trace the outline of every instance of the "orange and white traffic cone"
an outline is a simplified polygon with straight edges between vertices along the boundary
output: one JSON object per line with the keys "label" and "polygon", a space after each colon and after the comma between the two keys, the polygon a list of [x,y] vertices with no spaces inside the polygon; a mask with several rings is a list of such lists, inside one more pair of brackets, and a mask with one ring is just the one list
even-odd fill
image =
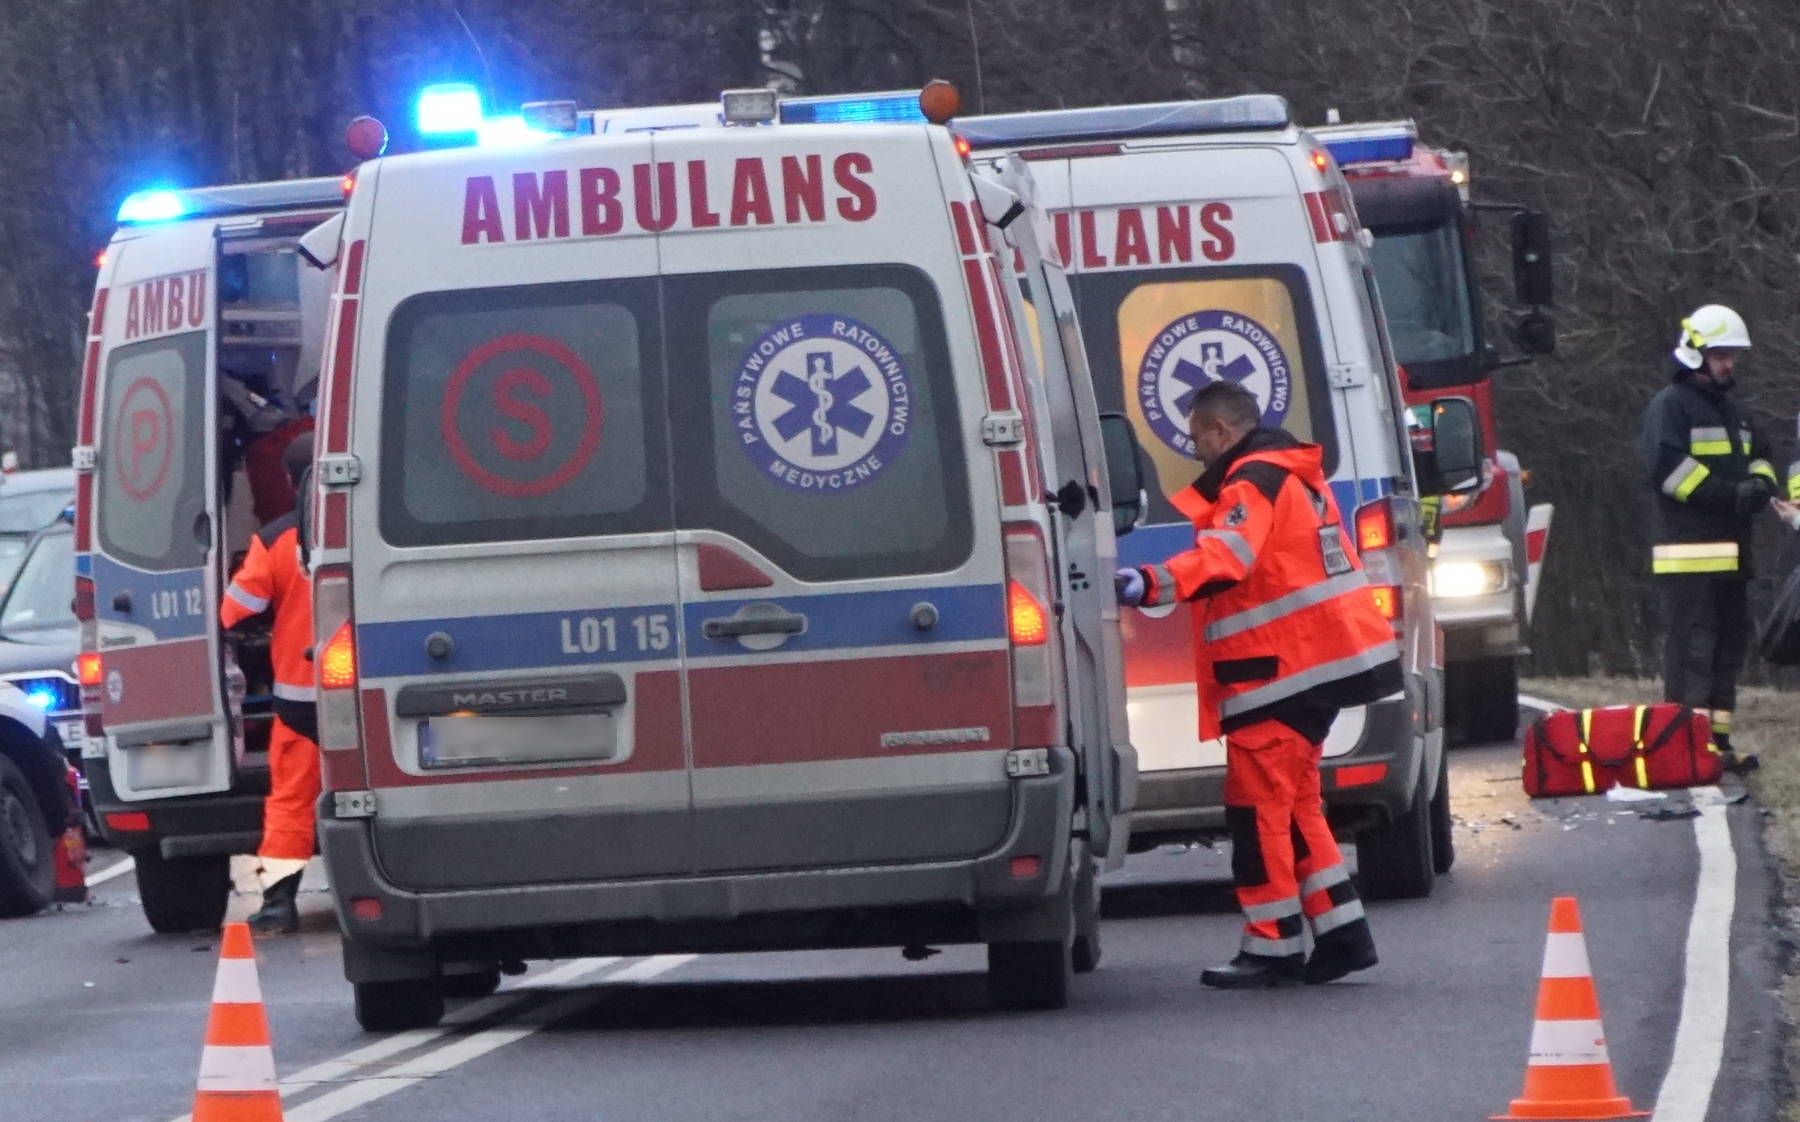
{"label": "orange and white traffic cone", "polygon": [[1495,1120],[1597,1120],[1646,1117],[1648,1112],[1634,1110],[1628,1097],[1618,1094],[1604,1037],[1601,1016],[1575,897],[1558,897],[1553,900],[1527,1069],[1521,1096],[1511,1101],[1508,1113],[1490,1117]]}
{"label": "orange and white traffic cone", "polygon": [[282,1112],[266,1016],[261,997],[250,932],[245,923],[229,923],[224,930],[221,953],[192,1114],[192,1122],[282,1122]]}
{"label": "orange and white traffic cone", "polygon": [[58,903],[80,903],[87,900],[88,891],[85,879],[86,849],[82,826],[78,823],[68,827],[54,845],[53,865],[55,875],[53,900]]}

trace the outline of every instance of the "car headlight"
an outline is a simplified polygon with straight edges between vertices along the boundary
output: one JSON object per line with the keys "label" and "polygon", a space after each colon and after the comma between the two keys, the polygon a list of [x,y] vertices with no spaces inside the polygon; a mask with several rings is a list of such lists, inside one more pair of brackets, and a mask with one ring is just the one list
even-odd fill
{"label": "car headlight", "polygon": [[1511,587],[1511,567],[1507,562],[1438,561],[1431,568],[1431,592],[1434,597],[1450,599],[1487,595],[1504,591]]}

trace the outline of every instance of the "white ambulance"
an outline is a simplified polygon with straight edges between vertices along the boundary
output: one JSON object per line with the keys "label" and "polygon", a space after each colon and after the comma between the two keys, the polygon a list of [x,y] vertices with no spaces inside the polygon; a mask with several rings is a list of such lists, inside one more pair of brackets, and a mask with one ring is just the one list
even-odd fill
{"label": "white ambulance", "polygon": [[143,912],[156,931],[217,930],[230,894],[229,856],[256,849],[268,779],[265,750],[272,714],[266,626],[222,636],[216,610],[234,564],[260,526],[255,493],[256,437],[303,427],[317,380],[332,282],[331,273],[300,264],[299,238],[343,208],[344,182],[334,177],[189,190],[145,190],[126,199],[99,269],[89,322],[78,417],[75,544],[86,771],[101,832],[108,843],[133,853]]}
{"label": "white ambulance", "polygon": [[[338,285],[321,400],[314,566],[325,806],[320,828],[360,1022],[371,1030],[433,1023],[452,993],[480,992],[513,960],[592,954],[986,942],[993,995],[1003,1007],[1060,1007],[1072,972],[1098,960],[1096,867],[1122,855],[1135,779],[1113,594],[1114,516],[1129,528],[1140,486],[1128,426],[1105,431],[1056,269],[1004,241],[1034,220],[1013,191],[973,174],[949,131],[921,120],[915,90],[897,107],[915,123],[789,125],[767,90],[705,113],[661,112],[669,129],[564,109],[534,118],[555,136],[389,157],[363,164],[335,239]],[[1040,341],[1022,333],[1021,275],[1050,316]]]}
{"label": "white ambulance", "polygon": [[[1127,565],[1153,564],[1193,545],[1193,529],[1167,498],[1198,477],[1184,404],[1200,386],[1222,378],[1248,386],[1264,405],[1264,421],[1322,446],[1335,498],[1355,536],[1379,603],[1402,642],[1407,680],[1405,694],[1341,713],[1324,747],[1323,786],[1331,822],[1358,841],[1361,879],[1370,895],[1423,896],[1453,859],[1443,739],[1442,644],[1426,588],[1426,540],[1420,524],[1420,490],[1471,483],[1470,404],[1459,398],[1438,411],[1440,445],[1424,480],[1415,478],[1406,413],[1360,226],[1342,178],[1327,151],[1292,124],[1283,98],[1257,95],[1230,99],[963,118],[953,125],[981,163],[1029,167],[1039,205],[1051,213],[1056,258],[1066,263],[1102,409],[1128,414],[1151,462],[1146,526],[1120,544]],[[1185,608],[1167,607],[1124,614],[1131,738],[1139,754],[1142,788],[1133,821],[1132,849],[1223,835],[1223,742],[1198,739],[1193,633]]]}

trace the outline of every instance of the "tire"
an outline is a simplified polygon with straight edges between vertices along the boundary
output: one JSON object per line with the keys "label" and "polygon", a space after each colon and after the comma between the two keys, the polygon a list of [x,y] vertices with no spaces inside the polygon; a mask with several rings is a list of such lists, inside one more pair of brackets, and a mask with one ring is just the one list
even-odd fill
{"label": "tire", "polygon": [[1088,857],[1084,848],[1078,848],[1074,854],[1079,863],[1074,893],[1074,938],[1071,947],[1071,963],[1073,972],[1079,974],[1090,973],[1096,969],[1102,957],[1102,946],[1100,928],[1100,893],[1095,862]]}
{"label": "tire", "polygon": [[1518,722],[1518,665],[1515,657],[1479,659],[1456,667],[1451,673],[1461,677],[1462,725],[1471,743],[1510,743],[1516,738]]}
{"label": "tire", "polygon": [[43,810],[24,775],[11,760],[0,755],[0,917],[10,918],[35,914],[51,902],[55,889],[54,844]]}
{"label": "tire", "polygon": [[435,977],[414,980],[359,983],[353,984],[355,1015],[360,1027],[369,1032],[394,1032],[433,1027],[443,1017],[445,1010],[445,978]]}
{"label": "tire", "polygon": [[1439,875],[1448,874],[1454,866],[1455,858],[1454,825],[1451,814],[1448,773],[1449,763],[1447,758],[1440,764],[1440,777],[1430,805],[1433,861],[1434,872]]}
{"label": "tire", "polygon": [[179,934],[197,931],[218,931],[223,921],[231,892],[230,859],[227,854],[165,860],[156,848],[133,850],[135,870],[143,912],[152,929],[161,934]]}
{"label": "tire", "polygon": [[1066,1008],[1073,967],[1071,946],[1060,940],[988,944],[988,982],[991,999],[997,1008],[1016,1011],[1039,1011]]}
{"label": "tire", "polygon": [[1410,807],[1394,823],[1358,837],[1359,878],[1365,895],[1371,899],[1409,899],[1429,896],[1436,876],[1433,846],[1432,798],[1422,773]]}
{"label": "tire", "polygon": [[501,981],[501,972],[497,966],[470,973],[445,973],[442,985],[444,997],[454,999],[476,999],[488,996],[497,991]]}

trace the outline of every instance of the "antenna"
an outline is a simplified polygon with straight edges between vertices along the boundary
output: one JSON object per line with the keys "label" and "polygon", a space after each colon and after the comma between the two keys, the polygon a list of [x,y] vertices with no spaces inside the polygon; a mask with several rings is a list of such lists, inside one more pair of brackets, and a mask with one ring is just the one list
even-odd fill
{"label": "antenna", "polygon": [[452,3],[451,10],[467,35],[483,68],[485,79],[486,102],[490,105],[497,104],[491,69],[478,38],[456,4]]}
{"label": "antenna", "polygon": [[986,111],[980,48],[974,9],[974,0],[966,0],[966,7],[973,53],[977,95],[978,114],[985,115]]}

